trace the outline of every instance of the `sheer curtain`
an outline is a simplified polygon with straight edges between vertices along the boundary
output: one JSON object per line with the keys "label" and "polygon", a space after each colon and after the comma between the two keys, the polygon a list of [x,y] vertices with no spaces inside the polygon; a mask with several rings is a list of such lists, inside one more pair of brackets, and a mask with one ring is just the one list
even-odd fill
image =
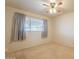
{"label": "sheer curtain", "polygon": [[15,41],[20,40],[24,40],[26,38],[24,28],[24,26],[25,22],[24,24],[26,16],[24,14],[16,13],[15,12],[13,19],[12,29],[12,33],[11,40]]}

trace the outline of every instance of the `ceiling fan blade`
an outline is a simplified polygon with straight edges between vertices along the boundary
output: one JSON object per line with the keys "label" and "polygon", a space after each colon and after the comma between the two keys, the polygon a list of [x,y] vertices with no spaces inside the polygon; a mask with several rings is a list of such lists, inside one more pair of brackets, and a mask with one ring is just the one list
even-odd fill
{"label": "ceiling fan blade", "polygon": [[48,6],[50,5],[44,4],[42,5],[47,6]]}
{"label": "ceiling fan blade", "polygon": [[62,5],[64,3],[60,2],[59,1],[59,5]]}

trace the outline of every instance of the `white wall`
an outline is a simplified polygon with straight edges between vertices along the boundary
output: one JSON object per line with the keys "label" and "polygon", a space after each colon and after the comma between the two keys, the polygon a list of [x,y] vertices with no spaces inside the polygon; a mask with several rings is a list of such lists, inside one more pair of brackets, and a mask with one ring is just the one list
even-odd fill
{"label": "white wall", "polygon": [[53,41],[60,44],[70,47],[73,47],[74,43],[74,16],[73,12],[71,12],[69,13],[63,14],[54,18],[55,22],[55,28],[56,26],[55,31],[56,29],[55,34],[55,39]]}
{"label": "white wall", "polygon": [[[52,28],[51,21],[48,17],[44,16],[42,16],[43,18],[48,20],[48,37],[44,39],[39,39],[35,40],[33,39],[31,40],[27,39],[21,42],[22,41],[16,42],[10,42],[11,38],[12,22],[14,13],[17,12],[19,12],[25,14],[26,16],[29,15],[27,16],[31,16],[35,17],[40,18],[40,15],[34,13],[26,12],[25,11],[14,8],[7,6],[6,7],[6,22],[5,20],[6,24],[6,34],[5,32],[6,38],[6,42],[5,40],[6,45],[6,49],[9,49],[9,52],[11,50],[12,51],[16,51],[17,50],[26,48],[35,46],[49,42],[52,42],[50,41],[54,38],[51,37],[55,34],[52,33],[53,29]],[[38,37],[37,35],[36,37]]]}

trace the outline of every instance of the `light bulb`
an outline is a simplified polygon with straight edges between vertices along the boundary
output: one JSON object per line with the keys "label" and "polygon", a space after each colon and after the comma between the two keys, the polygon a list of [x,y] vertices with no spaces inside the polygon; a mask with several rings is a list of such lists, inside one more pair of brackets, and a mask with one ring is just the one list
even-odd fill
{"label": "light bulb", "polygon": [[57,12],[55,8],[54,7],[53,11],[55,14]]}
{"label": "light bulb", "polygon": [[53,11],[53,10],[51,9],[49,10],[52,15]]}

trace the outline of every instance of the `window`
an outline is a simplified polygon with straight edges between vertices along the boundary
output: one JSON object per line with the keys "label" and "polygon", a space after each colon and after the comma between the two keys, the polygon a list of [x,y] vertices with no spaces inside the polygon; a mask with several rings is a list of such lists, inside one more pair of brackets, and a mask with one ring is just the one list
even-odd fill
{"label": "window", "polygon": [[24,25],[25,29],[24,27],[25,31],[43,31],[44,29],[44,27],[43,20],[40,20],[32,18],[31,19],[26,17],[25,26]]}
{"label": "window", "polygon": [[[47,26],[48,28],[47,24],[47,20],[37,19],[38,18],[27,17],[26,15],[18,13],[15,13],[13,18],[12,31],[11,39],[12,41],[25,40],[28,36],[29,38],[28,33],[33,34],[34,36],[34,33],[36,38],[37,33],[36,35],[37,32],[39,37],[40,35],[41,37],[44,38],[48,37],[47,36],[47,31],[48,33],[47,29],[48,31]],[[30,32],[31,32],[32,33],[30,33]],[[39,35],[39,33],[40,33],[40,34]]]}

